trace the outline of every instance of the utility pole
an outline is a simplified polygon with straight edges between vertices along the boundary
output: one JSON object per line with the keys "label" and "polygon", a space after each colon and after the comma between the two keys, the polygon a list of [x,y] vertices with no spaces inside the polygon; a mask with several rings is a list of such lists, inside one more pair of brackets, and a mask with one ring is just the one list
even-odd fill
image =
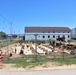
{"label": "utility pole", "polygon": [[10,33],[12,36],[12,22],[10,22]]}
{"label": "utility pole", "polygon": [[10,41],[12,41],[12,22],[10,22]]}
{"label": "utility pole", "polygon": [[37,57],[37,38],[38,34],[34,34],[35,38],[35,62],[39,62],[38,58]]}
{"label": "utility pole", "polygon": [[19,35],[18,36],[20,41],[20,29],[19,31]]}

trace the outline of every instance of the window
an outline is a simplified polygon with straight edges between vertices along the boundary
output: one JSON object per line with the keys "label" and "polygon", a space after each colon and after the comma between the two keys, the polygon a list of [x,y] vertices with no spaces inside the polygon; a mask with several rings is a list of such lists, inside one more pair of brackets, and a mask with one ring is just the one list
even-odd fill
{"label": "window", "polygon": [[50,31],[47,32],[50,33]]}
{"label": "window", "polygon": [[53,35],[53,38],[55,38],[55,35]]}
{"label": "window", "polygon": [[55,33],[55,31],[52,32]]}
{"label": "window", "polygon": [[65,35],[64,34],[62,38],[65,39]]}
{"label": "window", "polygon": [[43,34],[43,38],[45,38],[45,36]]}
{"label": "window", "polygon": [[45,31],[42,32],[45,33]]}
{"label": "window", "polygon": [[70,33],[69,31],[68,33]]}
{"label": "window", "polygon": [[68,34],[68,39],[70,37]]}
{"label": "window", "polygon": [[60,35],[58,35],[58,38],[60,38]]}
{"label": "window", "polygon": [[50,35],[48,35],[48,38],[50,38]]}

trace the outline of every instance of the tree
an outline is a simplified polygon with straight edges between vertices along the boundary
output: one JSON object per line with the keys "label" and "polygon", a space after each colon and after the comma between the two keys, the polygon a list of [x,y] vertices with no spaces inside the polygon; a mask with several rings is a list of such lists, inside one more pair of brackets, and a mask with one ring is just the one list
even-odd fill
{"label": "tree", "polygon": [[0,39],[3,39],[7,37],[7,34],[5,32],[1,31],[0,34]]}

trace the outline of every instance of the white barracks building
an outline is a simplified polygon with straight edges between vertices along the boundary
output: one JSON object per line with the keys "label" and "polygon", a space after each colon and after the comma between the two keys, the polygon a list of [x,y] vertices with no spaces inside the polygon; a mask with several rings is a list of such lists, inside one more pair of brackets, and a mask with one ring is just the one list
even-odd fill
{"label": "white barracks building", "polygon": [[63,36],[67,39],[65,40],[70,40],[71,38],[71,29],[67,27],[25,27],[25,40],[35,40],[35,35],[37,35],[37,40],[55,40],[59,37],[57,36],[63,37]]}

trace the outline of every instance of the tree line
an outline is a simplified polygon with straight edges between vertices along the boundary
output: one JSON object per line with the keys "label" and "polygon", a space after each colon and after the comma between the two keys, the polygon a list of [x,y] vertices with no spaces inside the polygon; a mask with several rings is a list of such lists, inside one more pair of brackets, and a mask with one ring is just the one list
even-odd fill
{"label": "tree line", "polygon": [[4,39],[8,36],[7,35],[5,32],[1,31],[0,32],[0,39]]}

